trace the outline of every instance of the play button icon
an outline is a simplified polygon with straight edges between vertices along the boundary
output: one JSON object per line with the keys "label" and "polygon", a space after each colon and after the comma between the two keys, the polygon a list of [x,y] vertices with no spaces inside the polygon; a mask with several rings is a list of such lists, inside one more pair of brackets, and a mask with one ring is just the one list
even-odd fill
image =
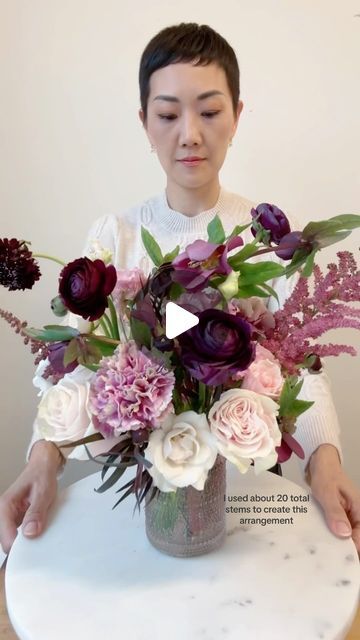
{"label": "play button icon", "polygon": [[165,318],[166,322],[166,326],[165,331],[167,338],[171,339],[176,337],[199,323],[199,317],[193,314],[173,302],[168,302],[166,305],[166,314]]}

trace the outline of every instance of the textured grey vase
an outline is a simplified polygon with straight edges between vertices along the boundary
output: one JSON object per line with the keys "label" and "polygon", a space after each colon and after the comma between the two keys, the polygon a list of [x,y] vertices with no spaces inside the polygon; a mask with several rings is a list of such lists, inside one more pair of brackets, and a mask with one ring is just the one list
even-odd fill
{"label": "textured grey vase", "polygon": [[225,508],[226,476],[226,462],[224,458],[218,455],[215,464],[209,473],[203,490],[199,491],[191,487],[181,488],[174,492],[166,493],[160,492],[151,500],[146,502],[145,509],[146,534],[152,545],[161,551],[172,556],[187,557],[208,553],[220,547],[226,537]]}

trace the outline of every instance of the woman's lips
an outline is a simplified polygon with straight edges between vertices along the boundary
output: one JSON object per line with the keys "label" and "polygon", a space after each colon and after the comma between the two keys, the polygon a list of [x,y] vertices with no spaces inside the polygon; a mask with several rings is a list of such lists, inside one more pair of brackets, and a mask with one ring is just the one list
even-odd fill
{"label": "woman's lips", "polygon": [[199,158],[197,159],[185,160],[180,160],[181,163],[185,166],[196,166],[198,165],[206,159],[204,158]]}

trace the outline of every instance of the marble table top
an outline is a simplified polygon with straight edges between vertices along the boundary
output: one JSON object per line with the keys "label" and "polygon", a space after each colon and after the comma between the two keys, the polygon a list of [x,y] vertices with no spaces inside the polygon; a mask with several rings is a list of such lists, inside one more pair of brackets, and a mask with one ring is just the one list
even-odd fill
{"label": "marble table top", "polygon": [[169,557],[154,549],[146,539],[143,512],[133,514],[134,500],[128,499],[112,510],[117,498],[116,487],[101,495],[93,490],[101,485],[100,474],[94,474],[70,486],[61,493],[52,512],[48,528],[39,539],[29,540],[19,534],[9,555],[6,574],[6,598],[10,619],[20,640],[97,640],[101,637],[111,640],[122,638],[129,640],[236,640],[240,638],[276,640],[341,640],[349,629],[358,605],[360,574],[358,556],[352,540],[340,540],[329,532],[320,509],[304,489],[285,479],[266,472],[256,477],[251,469],[244,477],[232,467],[228,467],[226,506],[234,511],[227,514],[227,539],[221,549],[208,555],[184,559]]}

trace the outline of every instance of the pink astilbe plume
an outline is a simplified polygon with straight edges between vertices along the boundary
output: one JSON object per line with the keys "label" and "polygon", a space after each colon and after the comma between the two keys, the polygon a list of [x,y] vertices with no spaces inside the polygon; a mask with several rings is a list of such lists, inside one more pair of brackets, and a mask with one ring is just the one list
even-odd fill
{"label": "pink astilbe plume", "polygon": [[338,264],[333,263],[329,264],[325,276],[318,265],[314,266],[313,277],[313,289],[312,294],[309,287],[309,280],[301,276],[292,294],[286,302],[283,308],[274,314],[275,322],[275,329],[266,331],[266,338],[262,345],[274,354],[284,369],[291,374],[297,372],[297,366],[302,364],[307,356],[314,355],[321,357],[345,353],[356,355],[355,347],[339,344],[322,344],[315,342],[318,338],[331,329],[342,328],[349,328],[360,329],[360,309],[355,307],[353,303],[360,302],[360,274],[353,255],[349,251],[337,252]]}

